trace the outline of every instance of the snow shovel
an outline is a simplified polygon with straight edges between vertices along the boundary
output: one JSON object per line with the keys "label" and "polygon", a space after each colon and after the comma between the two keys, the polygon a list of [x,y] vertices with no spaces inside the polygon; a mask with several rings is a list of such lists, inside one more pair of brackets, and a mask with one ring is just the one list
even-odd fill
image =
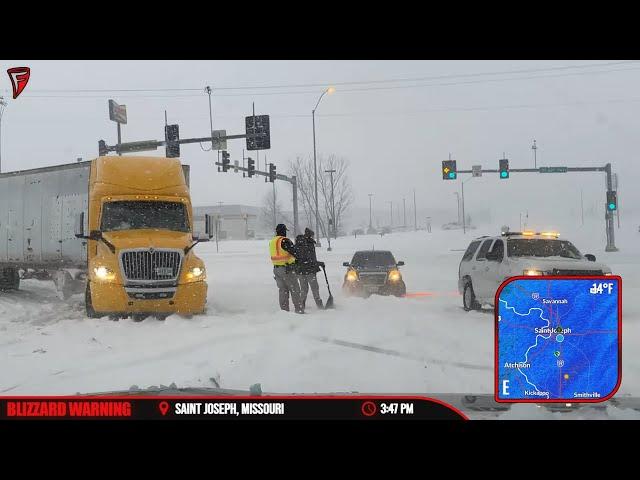
{"label": "snow shovel", "polygon": [[333,296],[332,296],[327,276],[326,271],[324,266],[323,264],[322,268],[325,278],[329,294],[329,298],[328,296],[324,309],[330,309],[334,308]]}

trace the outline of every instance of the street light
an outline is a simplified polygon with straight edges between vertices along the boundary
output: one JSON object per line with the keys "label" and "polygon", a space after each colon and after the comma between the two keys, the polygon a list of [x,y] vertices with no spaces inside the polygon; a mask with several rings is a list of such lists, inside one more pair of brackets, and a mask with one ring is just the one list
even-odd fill
{"label": "street light", "polygon": [[7,103],[1,95],[0,98],[0,173],[2,172],[1,153],[2,153],[1,148],[2,144],[1,143],[1,137],[2,133],[1,130],[2,118],[4,110],[4,109],[7,105]]}
{"label": "street light", "polygon": [[[335,87],[329,87],[324,90],[318,99],[317,103],[312,111],[313,135],[314,159],[314,173],[315,195],[315,222],[316,232],[319,232],[319,222],[318,201],[318,189],[317,166],[317,162],[315,126],[315,112],[323,97],[327,93],[331,95],[335,92]],[[321,246],[319,233],[318,234],[318,241],[316,244],[316,248]]]}
{"label": "street light", "polygon": [[474,178],[473,176],[461,182],[462,198],[462,215],[463,233],[466,234],[466,228],[465,209],[464,188],[464,183]]}
{"label": "street light", "polygon": [[370,216],[369,229],[368,234],[372,233],[373,228],[372,227],[372,198],[373,194],[369,193],[371,194],[368,194],[369,198],[369,204]]}

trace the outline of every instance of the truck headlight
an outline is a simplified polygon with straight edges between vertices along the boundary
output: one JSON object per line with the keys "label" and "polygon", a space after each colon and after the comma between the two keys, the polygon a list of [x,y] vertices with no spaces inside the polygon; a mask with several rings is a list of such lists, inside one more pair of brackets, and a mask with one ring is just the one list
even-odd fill
{"label": "truck headlight", "polygon": [[204,279],[206,274],[204,267],[193,267],[188,271],[186,275],[186,279],[189,280],[194,281]]}
{"label": "truck headlight", "polygon": [[115,272],[104,266],[98,266],[93,269],[95,275],[97,279],[104,281],[111,281],[115,280]]}
{"label": "truck headlight", "polygon": [[539,270],[531,269],[526,269],[528,270],[524,270],[523,274],[526,276],[539,276],[543,275],[543,272]]}
{"label": "truck headlight", "polygon": [[353,270],[349,270],[346,275],[346,276],[347,281],[353,282],[357,280],[358,278],[357,272]]}
{"label": "truck headlight", "polygon": [[400,272],[397,270],[392,270],[391,272],[390,270],[388,277],[391,282],[396,282],[402,279]]}

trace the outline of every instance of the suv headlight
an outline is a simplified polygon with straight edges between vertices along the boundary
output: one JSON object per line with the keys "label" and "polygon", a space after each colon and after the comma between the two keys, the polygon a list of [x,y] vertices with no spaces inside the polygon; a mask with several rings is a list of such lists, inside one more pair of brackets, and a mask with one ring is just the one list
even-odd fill
{"label": "suv headlight", "polygon": [[105,281],[111,281],[115,280],[115,272],[108,268],[104,266],[96,266],[93,270],[95,276],[98,280]]}
{"label": "suv headlight", "polygon": [[399,271],[400,270],[393,270],[389,272],[388,277],[391,282],[395,282],[400,281],[402,277]]}
{"label": "suv headlight", "polygon": [[199,267],[195,266],[188,270],[185,276],[188,282],[189,281],[193,281],[204,280],[206,277],[206,272],[204,267]]}
{"label": "suv headlight", "polygon": [[354,270],[349,270],[346,275],[346,276],[347,281],[353,282],[357,280],[358,278],[357,272]]}
{"label": "suv headlight", "polygon": [[543,275],[544,272],[543,272],[539,270],[531,269],[526,269],[528,270],[524,270],[523,274],[526,276],[539,276]]}

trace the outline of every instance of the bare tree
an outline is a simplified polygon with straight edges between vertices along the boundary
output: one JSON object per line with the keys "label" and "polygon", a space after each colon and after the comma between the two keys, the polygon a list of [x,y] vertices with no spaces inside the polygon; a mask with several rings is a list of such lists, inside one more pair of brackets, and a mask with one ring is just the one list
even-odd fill
{"label": "bare tree", "polygon": [[[326,237],[328,230],[327,226],[332,216],[331,187],[331,176],[324,170],[335,170],[333,177],[333,184],[335,212],[333,212],[335,217],[334,231],[337,233],[342,223],[345,213],[351,205],[354,197],[351,183],[348,174],[348,162],[345,158],[332,154],[326,157],[322,155],[317,156],[318,178],[318,198],[319,224],[320,232],[316,233]],[[313,162],[313,158],[305,159],[299,156],[294,161],[290,162],[290,174],[297,176],[298,191],[307,225],[315,227],[315,186]]]}
{"label": "bare tree", "polygon": [[277,224],[282,223],[286,224],[289,229],[293,230],[293,223],[288,215],[285,214],[275,186],[270,191],[265,194],[263,198],[263,204],[261,212],[261,219],[260,219],[262,226],[269,230],[273,230]]}

